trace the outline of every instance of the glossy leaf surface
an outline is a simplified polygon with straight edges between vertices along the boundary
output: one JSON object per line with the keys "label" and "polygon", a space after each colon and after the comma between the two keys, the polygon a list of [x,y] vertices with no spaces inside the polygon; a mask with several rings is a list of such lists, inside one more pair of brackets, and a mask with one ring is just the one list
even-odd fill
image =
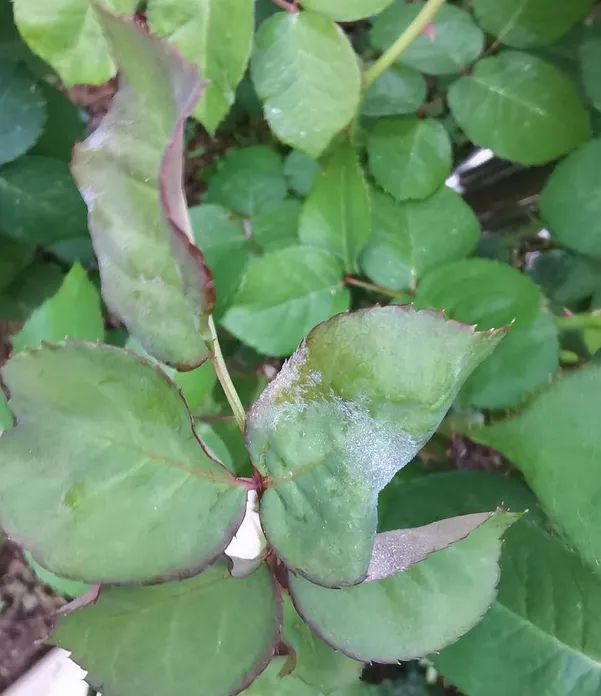
{"label": "glossy leaf surface", "polygon": [[381,75],[379,79],[367,89],[363,100],[361,110],[362,114],[372,117],[388,116],[415,113],[426,99],[427,87],[424,76],[413,68],[405,65],[393,65]]}

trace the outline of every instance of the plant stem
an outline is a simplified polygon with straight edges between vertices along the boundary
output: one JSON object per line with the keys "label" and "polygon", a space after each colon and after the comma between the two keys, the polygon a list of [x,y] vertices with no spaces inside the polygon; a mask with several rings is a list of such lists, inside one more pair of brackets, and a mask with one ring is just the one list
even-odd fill
{"label": "plant stem", "polygon": [[589,314],[578,314],[556,317],[556,322],[557,326],[560,330],[571,331],[587,329],[594,329],[601,330],[601,313],[591,313]]}
{"label": "plant stem", "polygon": [[217,377],[222,387],[240,430],[244,434],[245,426],[245,411],[232,381],[223,357],[214,322],[211,315],[208,321],[210,331],[212,346],[211,359],[213,363]]}
{"label": "plant stem", "polygon": [[358,287],[367,290],[392,298],[397,298],[405,296],[409,294],[407,291],[393,291],[381,286],[355,278],[352,276],[345,276],[344,282],[347,285]]}
{"label": "plant stem", "polygon": [[422,32],[427,25],[434,17],[442,5],[444,4],[445,0],[428,0],[423,8],[407,28],[389,48],[381,55],[379,59],[368,68],[364,73],[364,89],[369,88],[397,59]]}

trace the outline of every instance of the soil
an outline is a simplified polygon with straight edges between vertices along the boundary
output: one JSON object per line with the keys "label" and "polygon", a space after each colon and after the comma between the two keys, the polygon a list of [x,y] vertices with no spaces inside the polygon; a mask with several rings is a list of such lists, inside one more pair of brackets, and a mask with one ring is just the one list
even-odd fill
{"label": "soil", "polygon": [[0,692],[7,688],[49,649],[44,642],[50,632],[56,611],[65,604],[65,600],[57,596],[47,587],[39,582],[25,561],[19,548],[11,542],[5,541],[0,551],[0,605],[4,605],[0,610]]}

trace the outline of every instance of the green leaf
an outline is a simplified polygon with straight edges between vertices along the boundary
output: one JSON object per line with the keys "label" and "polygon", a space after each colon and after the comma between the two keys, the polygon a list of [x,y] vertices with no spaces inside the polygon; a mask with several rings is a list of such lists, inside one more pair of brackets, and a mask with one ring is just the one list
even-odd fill
{"label": "green leaf", "polygon": [[368,188],[354,148],[350,143],[344,143],[334,151],[314,185],[304,204],[300,220],[299,236],[302,243],[311,246],[319,247],[329,251],[340,259],[346,271],[351,272],[357,271],[357,260],[369,237],[371,224],[370,217],[370,204]]}
{"label": "green leaf", "polygon": [[266,205],[284,199],[286,195],[286,183],[284,177],[282,158],[276,151],[267,146],[258,145],[245,148],[230,150],[220,164],[217,172],[210,178],[206,201],[219,204],[243,216],[250,216],[259,211]]}
{"label": "green leaf", "polygon": [[568,31],[575,24],[586,16],[595,0],[588,0],[531,0],[474,0],[473,5],[477,20],[486,31],[494,35],[504,44],[518,48],[547,45],[553,43]]}
{"label": "green leaf", "polygon": [[309,12],[277,13],[262,24],[257,34],[252,62],[252,77],[257,92],[264,105],[265,116],[273,132],[281,141],[314,157],[319,156],[334,136],[351,121],[358,108],[361,82],[357,58],[345,34],[328,18]]}
{"label": "green leaf", "polygon": [[[484,34],[472,19],[470,13],[455,6],[443,5],[437,13],[431,23],[429,31],[421,34],[400,56],[399,61],[409,65],[424,73],[435,75],[457,74],[470,65],[478,58],[484,47]],[[370,36],[374,47],[384,51],[406,30],[425,6],[425,2],[395,2],[374,21]]]}
{"label": "green leaf", "polygon": [[0,165],[15,159],[26,152],[36,141],[40,135],[47,117],[46,104],[40,87],[25,65],[8,60],[0,60],[0,92],[2,96],[2,109],[0,113]]}
{"label": "green leaf", "polygon": [[64,277],[62,270],[56,263],[45,260],[36,260],[28,266],[26,270],[18,275],[10,285],[6,287],[0,296],[0,318],[6,321],[23,321],[30,315],[32,311],[56,293],[62,284]]}
{"label": "green leaf", "polygon": [[361,266],[367,275],[376,283],[393,290],[401,290],[415,287],[416,280],[429,270],[439,265],[466,256],[474,250],[480,235],[479,222],[469,206],[452,190],[444,186],[423,201],[408,201],[400,203],[380,191],[372,190],[372,235],[361,257]]}
{"label": "green leaf", "polygon": [[33,312],[23,327],[11,340],[14,353],[27,348],[37,348],[42,341],[56,342],[68,338],[92,341],[101,341],[104,337],[104,321],[101,309],[99,293],[81,266],[76,263],[65,278],[61,287],[56,294]]}
{"label": "green leaf", "polygon": [[413,68],[403,65],[393,65],[380,76],[376,82],[372,84],[366,92],[362,104],[361,111],[363,115],[373,117],[387,116],[416,113],[426,99],[427,89],[426,81],[422,74]]}
{"label": "green leaf", "polygon": [[146,696],[151,693],[184,696],[200,692],[213,696],[224,696],[237,693],[250,683],[268,664],[279,639],[279,603],[273,581],[265,564],[245,578],[231,578],[224,562],[220,562],[197,577],[184,581],[143,588],[104,588],[97,603],[60,619],[52,638],[53,643],[72,652],[74,659],[90,672],[88,680],[106,694],[126,693],[130,696]]}
{"label": "green leaf", "polygon": [[0,512],[6,532],[29,549],[37,561],[57,575],[89,582],[136,582],[151,581],[198,572],[223,551],[240,523],[245,505],[245,491],[222,465],[206,456],[193,432],[190,415],[177,389],[163,373],[148,362],[121,349],[83,343],[49,344],[40,350],[19,352],[4,365],[1,375],[10,393],[10,406],[16,416],[18,425],[0,438]]}
{"label": "green leaf", "polygon": [[302,204],[297,199],[285,199],[266,206],[259,212],[251,217],[252,240],[265,252],[273,251],[290,246],[297,245],[299,241],[298,234]]}
{"label": "green leaf", "polygon": [[2,389],[0,387],[0,435],[6,430],[12,427],[14,420],[13,415],[10,409],[5,395]]}
{"label": "green leaf", "polygon": [[526,325],[533,321],[538,312],[541,301],[539,292],[535,284],[522,274],[506,264],[491,260],[474,258],[462,260],[437,267],[424,277],[418,287],[416,297],[416,306],[444,310],[448,317],[463,322],[477,324],[479,329],[489,329],[503,326],[515,321],[516,326]]}
{"label": "green leaf", "polygon": [[318,690],[320,694],[329,694],[339,689],[350,686],[359,679],[363,667],[361,663],[333,650],[312,632],[296,611],[291,601],[286,597],[284,601],[284,617],[282,638],[286,645],[293,650],[295,661],[293,676]]}
{"label": "green leaf", "polygon": [[32,260],[35,250],[33,246],[14,241],[11,239],[0,236],[0,291],[4,290]]}
{"label": "green leaf", "polygon": [[460,78],[449,88],[448,99],[452,114],[469,139],[478,146],[492,149],[497,156],[526,165],[544,164],[566,154],[584,142],[590,134],[589,117],[572,83],[552,65],[532,55],[513,51],[509,51],[479,61],[470,76]]}
{"label": "green leaf", "polygon": [[74,145],[84,137],[84,125],[81,112],[62,92],[45,83],[41,83],[41,90],[47,106],[48,118],[43,131],[30,153],[64,161],[69,163],[71,159]]}
{"label": "green leaf", "polygon": [[89,227],[99,264],[103,296],[109,310],[123,321],[129,332],[138,338],[148,352],[163,362],[185,369],[196,367],[207,358],[208,348],[203,340],[208,338],[207,317],[213,306],[212,280],[199,251],[193,243],[182,184],[182,140],[184,121],[191,111],[199,94],[200,84],[196,68],[187,63],[167,45],[151,37],[135,22],[119,18],[104,11],[96,12],[120,69],[121,85],[108,113],[99,126],[77,149],[72,169],[89,209]]}
{"label": "green leaf", "polygon": [[422,199],[430,195],[443,184],[451,169],[451,144],[447,132],[441,123],[431,118],[420,120],[413,117],[401,117],[379,120],[370,135],[368,142],[369,165],[376,182],[397,200]]}
{"label": "green leaf", "polygon": [[317,324],[340,312],[348,310],[350,299],[349,292],[342,285],[343,268],[335,257],[323,250],[306,247],[291,246],[268,254],[252,261],[232,304],[223,318],[222,323],[224,327],[242,341],[264,354],[275,356],[285,356],[291,353],[306,334]]}
{"label": "green leaf", "polygon": [[214,279],[217,299],[214,312],[217,317],[221,316],[229,305],[240,283],[249,259],[248,247],[242,221],[220,205],[203,204],[190,209],[190,217],[196,243],[203,254]]}
{"label": "green leaf", "polygon": [[416,312],[407,307],[389,306],[337,316],[315,328],[250,410],[247,426],[247,442],[253,463],[266,478],[266,489],[261,501],[261,520],[266,535],[286,566],[323,585],[336,586],[358,583],[366,576],[371,555],[376,525],[377,495],[399,469],[407,464],[434,432],[471,370],[492,351],[501,336],[493,333],[481,334],[429,312]]}
{"label": "green leaf", "polygon": [[58,576],[52,573],[36,562],[32,555],[28,552],[25,552],[25,557],[28,564],[35,574],[39,581],[48,586],[56,593],[68,598],[76,598],[81,596],[90,590],[91,586],[85,583],[67,579]]}
{"label": "green leaf", "polygon": [[517,516],[507,513],[496,513],[462,540],[443,550],[433,553],[407,570],[387,578],[339,590],[321,587],[293,574],[289,576],[290,589],[299,612],[312,627],[327,643],[356,658],[384,662],[412,659],[440,649],[453,642],[476,624],[494,600],[499,573],[498,562],[501,549],[500,537]]}
{"label": "green leaf", "polygon": [[314,11],[327,16],[336,21],[342,21],[346,22],[353,21],[379,14],[383,9],[390,5],[393,0],[304,0],[303,5],[305,9]]}
{"label": "green leaf", "polygon": [[323,696],[323,692],[307,684],[297,677],[295,673],[287,674],[287,657],[284,656],[280,657],[274,657],[267,668],[248,688],[244,693],[247,696],[297,696]]}
{"label": "green leaf", "polygon": [[302,197],[307,196],[313,185],[314,181],[320,170],[319,164],[312,158],[302,152],[297,150],[292,150],[285,160],[284,173],[289,187],[293,192]]}
{"label": "green leaf", "polygon": [[598,164],[601,153],[601,139],[593,139],[571,154],[555,168],[544,189],[540,201],[541,215],[553,238],[561,244],[584,254],[601,257],[601,175]]}
{"label": "green leaf", "polygon": [[[114,76],[116,69],[110,57],[106,40],[92,4],[89,0],[17,0],[13,0],[15,21],[22,36],[32,50],[52,66],[58,73],[67,87],[71,87],[77,84],[102,84]],[[132,14],[138,5],[137,0],[102,0],[104,6],[121,13]]]}
{"label": "green leaf", "polygon": [[0,168],[0,228],[4,234],[13,238],[33,243],[47,244],[56,241],[86,235],[86,218],[85,207],[74,183],[66,162],[44,157],[28,155]]}
{"label": "green leaf", "polygon": [[541,253],[535,258],[529,271],[530,276],[542,289],[545,295],[562,307],[570,306],[575,307],[583,300],[591,297],[597,288],[601,286],[601,265],[586,257],[561,249],[554,249]]}
{"label": "green leaf", "polygon": [[200,77],[208,82],[203,98],[196,107],[193,113],[209,132],[213,133],[234,102],[235,91],[245,72],[250,54],[254,29],[253,3],[245,0],[149,0],[147,15],[150,30],[162,38],[168,38],[189,61],[197,64]]}
{"label": "green leaf", "polygon": [[601,453],[601,410],[597,407],[601,385],[601,367],[588,367],[564,377],[538,396],[518,416],[492,425],[474,433],[473,439],[498,450],[519,468],[551,518],[566,535],[585,560],[596,569],[601,562],[601,512],[597,503],[597,492],[599,488],[598,463]]}
{"label": "green leaf", "polygon": [[498,409],[516,406],[524,397],[549,384],[559,367],[559,344],[558,331],[554,316],[545,309],[540,308],[533,321],[521,326],[513,327],[495,352],[475,370],[466,383],[461,395],[462,402],[478,408]]}
{"label": "green leaf", "polygon": [[598,29],[598,25],[593,25],[591,33],[583,40],[579,47],[580,68],[582,80],[586,94],[596,109],[601,111],[601,35]]}

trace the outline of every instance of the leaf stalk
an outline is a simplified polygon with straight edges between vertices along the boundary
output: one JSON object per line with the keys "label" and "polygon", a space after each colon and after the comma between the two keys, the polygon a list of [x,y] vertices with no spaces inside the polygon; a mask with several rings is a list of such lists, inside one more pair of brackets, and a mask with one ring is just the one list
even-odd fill
{"label": "leaf stalk", "polygon": [[571,331],[591,329],[601,330],[601,313],[590,313],[588,314],[574,314],[556,317],[556,325],[560,330]]}

